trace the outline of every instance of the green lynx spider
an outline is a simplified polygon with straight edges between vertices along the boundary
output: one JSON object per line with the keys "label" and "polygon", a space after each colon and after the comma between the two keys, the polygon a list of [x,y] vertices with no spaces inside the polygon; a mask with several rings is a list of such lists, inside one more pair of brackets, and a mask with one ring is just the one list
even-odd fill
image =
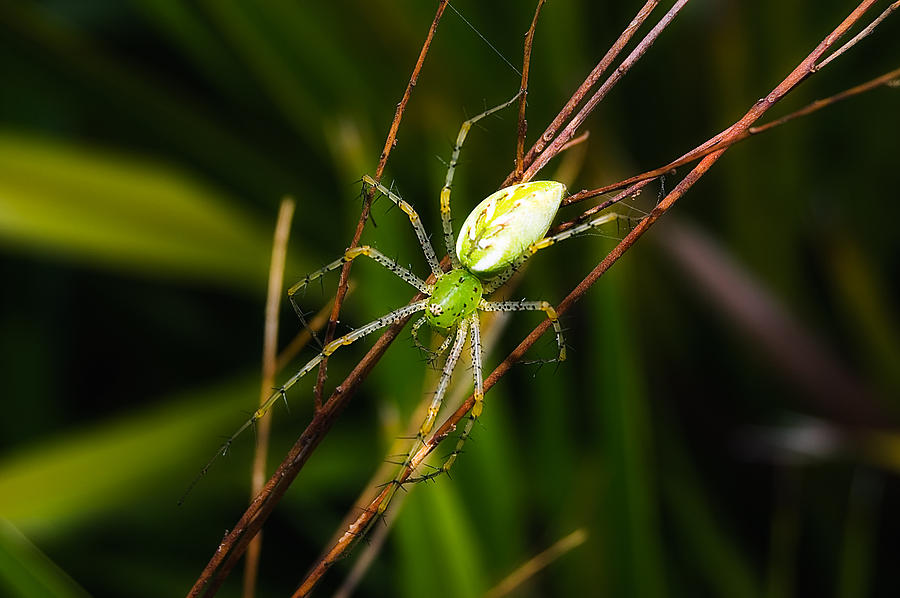
{"label": "green lynx spider", "polygon": [[425,322],[446,338],[433,355],[437,357],[449,349],[436,391],[416,437],[415,445],[404,462],[405,467],[432,429],[456,365],[468,337],[470,341],[475,403],[455,448],[440,468],[407,482],[430,479],[450,469],[483,409],[483,368],[479,311],[543,311],[554,327],[558,349],[557,361],[566,360],[566,349],[555,309],[546,301],[488,301],[484,298],[500,288],[526,260],[543,248],[622,217],[614,213],[607,213],[553,236],[545,236],[566,193],[566,186],[556,181],[537,181],[518,184],[500,190],[483,200],[464,221],[459,237],[454,240],[450,204],[451,186],[460,151],[470,128],[478,121],[510,105],[518,98],[518,94],[510,100],[473,117],[462,124],[453,150],[440,197],[440,208],[444,240],[451,265],[449,272],[443,272],[422,222],[412,206],[368,175],[361,180],[366,187],[375,189],[396,204],[409,218],[435,279],[435,284],[430,284],[369,245],[348,249],[341,258],[308,275],[288,290],[288,295],[299,313],[294,297],[311,282],[361,256],[367,256],[380,264],[428,297],[395,310],[332,341],[270,396],[234,434],[226,440],[217,454],[224,454],[238,435],[263,417],[279,398],[284,398],[291,387],[337,349],[413,314],[425,312],[412,328],[413,339],[419,347],[418,331]]}

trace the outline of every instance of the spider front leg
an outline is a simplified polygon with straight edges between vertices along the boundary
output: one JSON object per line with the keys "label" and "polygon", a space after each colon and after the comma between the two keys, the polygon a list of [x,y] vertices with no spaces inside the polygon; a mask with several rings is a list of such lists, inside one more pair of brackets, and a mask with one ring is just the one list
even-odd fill
{"label": "spider front leg", "polygon": [[435,277],[441,276],[443,272],[427,233],[418,214],[412,206],[407,202],[368,175],[363,175],[362,180],[364,185],[375,188],[399,207],[408,217],[414,229],[426,259]]}
{"label": "spider front leg", "polygon": [[578,225],[554,235],[544,238],[528,247],[522,255],[511,264],[508,268],[484,285],[484,294],[489,295],[498,289],[510,279],[520,267],[538,251],[574,236],[617,220],[623,220],[630,223],[633,219],[625,215],[614,212],[609,212],[596,217],[585,223]]}
{"label": "spider front leg", "polygon": [[442,464],[433,471],[418,477],[409,479],[409,482],[426,481],[448,472],[455,462],[483,410],[484,387],[483,382],[483,362],[480,323],[477,311],[468,317],[471,333],[471,356],[474,380],[474,404],[468,415],[466,423],[454,449]]}
{"label": "spider front leg", "polygon": [[514,103],[521,96],[521,91],[510,100],[492,108],[465,121],[461,126],[451,156],[446,175],[444,186],[441,191],[440,200],[442,225],[445,244],[453,269],[462,266],[456,253],[455,239],[453,231],[450,202],[451,187],[460,152],[469,131],[474,123]]}
{"label": "spider front leg", "polygon": [[302,290],[311,282],[320,278],[325,274],[339,268],[344,264],[361,256],[369,257],[383,266],[424,294],[429,295],[433,287],[425,282],[409,270],[400,265],[377,250],[367,245],[346,250],[342,257],[318,270],[311,273],[291,287],[288,291],[290,301],[294,309],[304,326],[307,326],[305,318],[295,299],[295,295]]}

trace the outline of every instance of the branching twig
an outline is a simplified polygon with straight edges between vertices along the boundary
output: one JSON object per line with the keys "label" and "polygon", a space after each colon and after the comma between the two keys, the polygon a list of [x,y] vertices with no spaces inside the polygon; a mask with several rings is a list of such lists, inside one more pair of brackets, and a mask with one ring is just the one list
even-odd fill
{"label": "branching twig", "polygon": [[[726,151],[725,147],[716,150],[703,158],[650,213],[635,226],[628,234],[563,301],[555,310],[561,315],[567,312],[608,269],[666,212],[705,174]],[[865,0],[769,94],[756,102],[745,115],[720,136],[724,142],[742,134],[769,109],[815,71],[815,64],[877,0]],[[307,595],[321,577],[346,551],[368,527],[383,502],[390,496],[392,487],[386,486],[352,524],[327,554],[313,568],[293,596],[299,598]],[[397,481],[401,483],[408,479],[439,443],[451,433],[474,405],[474,396],[470,396],[433,434],[416,453]],[[549,321],[544,321],[535,328],[483,382],[486,393],[525,353],[550,326]],[[640,181],[627,189],[620,195],[630,195],[649,181]]]}
{"label": "branching twig", "polygon": [[900,7],[900,0],[897,0],[890,5],[871,23],[858,34],[834,52],[820,62],[814,67],[814,71],[819,70],[823,68],[832,61],[847,51],[863,39],[871,34],[878,25],[893,12]]}
{"label": "branching twig", "polygon": [[[525,166],[529,166],[533,162],[535,155],[541,152],[554,138],[561,127],[571,116],[590,90],[621,52],[655,7],[659,4],[659,0],[648,0],[617,40],[591,72],[528,152],[525,158]],[[517,169],[507,177],[502,186],[507,186],[522,179]]]}
{"label": "branching twig", "polygon": [[574,137],[577,130],[588,116],[615,85],[651,47],[662,32],[674,19],[683,8],[689,0],[678,0],[671,8],[598,89],[585,104],[578,113],[569,119],[565,127],[550,143],[546,150],[536,156],[527,168],[522,177],[523,181],[531,180],[546,164],[549,160],[556,156],[564,145]]}
{"label": "branching twig", "polygon": [[[592,190],[583,190],[568,197],[563,202],[563,206],[568,205],[624,188],[637,182],[654,179],[671,172],[684,165],[695,161],[715,151],[724,149],[758,134],[768,131],[795,119],[812,113],[846,99],[883,86],[889,86],[900,80],[900,67],[857,86],[848,89],[824,99],[817,100],[798,110],[763,125],[750,127],[739,135],[730,136],[726,142],[720,133],[678,159],[658,168]],[[573,226],[616,203],[620,199],[610,199],[587,210],[574,220],[558,225],[552,229],[551,234],[555,234]]]}

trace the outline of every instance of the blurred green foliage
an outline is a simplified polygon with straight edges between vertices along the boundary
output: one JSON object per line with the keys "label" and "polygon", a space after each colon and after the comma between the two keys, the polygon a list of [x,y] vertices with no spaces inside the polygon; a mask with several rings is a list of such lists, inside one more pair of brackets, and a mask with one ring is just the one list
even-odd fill
{"label": "blurred green foliage", "polygon": [[[255,405],[270,240],[278,202],[287,193],[298,201],[286,278],[289,282],[337,256],[348,243],[360,209],[358,177],[373,172],[389,124],[436,6],[434,2],[247,2],[234,0],[97,2],[54,0],[0,3],[0,277],[0,374],[4,411],[0,433],[0,593],[16,596],[158,596],[185,593],[247,500],[252,436],[242,437],[179,509],[175,501],[217,445]],[[900,151],[898,91],[879,89],[735,147],[674,211],[673,217],[693,221],[845,371],[861,395],[839,397],[838,407],[863,402],[879,414],[877,439],[803,382],[700,284],[691,269],[646,236],[564,320],[573,359],[557,369],[519,366],[488,394],[484,418],[450,479],[416,489],[407,498],[386,546],[357,591],[361,595],[477,596],[573,529],[585,528],[590,539],[527,582],[516,595],[711,596],[892,596],[900,591],[893,567],[898,553],[898,445],[900,249],[895,172]],[[570,188],[588,188],[658,166],[728,125],[771,88],[846,15],[844,2],[698,2],[692,3],[586,124],[592,134],[581,164],[569,157]],[[286,595],[313,561],[386,453],[391,436],[421,398],[426,365],[404,336],[378,365],[265,527],[260,596]],[[420,212],[430,231],[439,231],[437,198],[452,140],[462,119],[514,94],[519,78],[455,14],[446,13],[402,124],[386,177]],[[529,99],[530,139],[543,128],[637,10],[639,2],[548,2],[536,34]],[[453,203],[457,220],[496,187],[510,169],[516,140],[511,111],[472,132],[458,172]],[[870,38],[791,94],[779,115],[898,67],[900,26],[895,15]],[[516,294],[559,302],[613,244],[591,236],[568,242],[536,259]],[[460,1],[453,5],[515,64],[534,8],[529,3]],[[342,322],[353,327],[407,301],[410,289],[372,264],[359,263]],[[378,203],[364,240],[426,272],[406,219]],[[310,417],[310,380],[290,396],[291,413],[277,409],[271,462],[277,462]],[[487,357],[489,368],[500,361],[538,318],[519,314]],[[353,346],[331,360],[329,383],[337,383],[366,348]],[[314,311],[330,296],[336,276],[302,299]],[[327,575],[321,595],[338,586],[356,554]],[[297,331],[296,319],[284,309],[282,339]],[[237,572],[221,595],[239,595]],[[635,202],[651,208],[657,188]],[[533,353],[553,354],[550,337]]]}

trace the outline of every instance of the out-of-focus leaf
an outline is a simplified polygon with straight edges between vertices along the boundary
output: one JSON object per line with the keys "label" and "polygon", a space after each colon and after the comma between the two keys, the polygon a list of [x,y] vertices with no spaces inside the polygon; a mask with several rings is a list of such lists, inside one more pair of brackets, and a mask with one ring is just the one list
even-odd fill
{"label": "out-of-focus leaf", "polygon": [[0,593],[11,598],[38,598],[42,597],[63,598],[86,598],[90,595],[35,546],[8,521],[0,518]]}
{"label": "out-of-focus leaf", "polygon": [[403,564],[406,568],[404,586],[409,596],[420,596],[423,588],[429,588],[428,595],[454,597],[481,596],[487,588],[480,552],[471,522],[465,513],[457,492],[447,482],[428,486],[427,492],[418,492],[405,502],[402,516],[397,523],[398,541],[403,558]]}
{"label": "out-of-focus leaf", "polygon": [[875,539],[877,528],[877,512],[881,505],[882,484],[881,479],[868,472],[863,471],[857,474],[851,489],[846,523],[844,529],[844,536],[840,566],[838,575],[837,594],[838,598],[859,598],[870,594],[869,590],[872,584],[873,556],[877,545]]}
{"label": "out-of-focus leaf", "polygon": [[38,49],[63,81],[71,81],[71,90],[66,85],[66,93],[84,94],[83,99],[109,106],[106,118],[123,121],[123,126],[146,131],[153,136],[164,140],[177,150],[245,189],[263,190],[268,193],[283,193],[286,189],[298,193],[303,190],[297,178],[274,164],[266,149],[253,145],[228,128],[223,119],[216,119],[211,109],[169,82],[142,72],[113,53],[105,51],[95,38],[85,35],[63,19],[30,3],[0,3],[0,21]]}
{"label": "out-of-focus leaf", "polygon": [[317,104],[299,74],[293,70],[291,64],[273,43],[273,37],[254,3],[243,3],[230,0],[215,0],[205,3],[206,8],[221,30],[259,79],[261,84],[282,111],[286,119],[303,138],[315,138],[320,130]]}
{"label": "out-of-focus leaf", "polygon": [[629,327],[630,303],[624,299],[627,266],[623,264],[607,273],[592,298],[592,304],[599,315],[594,336],[601,345],[594,354],[603,355],[593,376],[597,383],[597,400],[602,401],[602,425],[609,470],[609,485],[606,518],[610,575],[613,579],[612,594],[629,594],[645,596],[665,596],[667,585],[663,566],[657,495],[654,487],[650,420],[634,340]]}
{"label": "out-of-focus leaf", "polygon": [[845,308],[841,312],[848,321],[848,329],[856,336],[867,367],[875,371],[877,375],[892,392],[885,394],[896,399],[900,394],[900,368],[896,368],[900,360],[900,327],[883,280],[879,276],[873,260],[865,255],[861,247],[850,238],[838,237],[830,249],[828,265],[831,269],[832,281],[838,297]]}
{"label": "out-of-focus leaf", "polygon": [[118,155],[8,133],[0,133],[0,241],[88,263],[224,282],[233,286],[264,288],[271,234],[235,207],[224,196],[172,168]]}
{"label": "out-of-focus leaf", "polygon": [[174,0],[132,0],[132,4],[146,16],[149,22],[155,24],[162,32],[173,40],[193,60],[199,72],[208,77],[224,92],[235,97],[240,97],[248,92],[238,84],[235,74],[236,68],[223,44],[213,35],[209,27],[199,16],[190,4]]}
{"label": "out-of-focus leaf", "polygon": [[[160,478],[185,468],[185,456],[202,454],[213,446],[215,435],[239,423],[238,409],[253,404],[254,386],[244,381],[232,382],[222,387],[191,393],[157,404],[153,408],[63,436],[52,437],[48,442],[20,450],[0,461],[0,515],[24,530],[45,530],[57,533],[65,526],[126,502],[143,493],[158,492]],[[174,506],[178,496],[173,494],[171,499]],[[203,464],[198,459],[197,470]]]}
{"label": "out-of-focus leaf", "polygon": [[685,558],[696,564],[698,571],[704,575],[716,595],[737,598],[751,598],[759,595],[759,588],[750,564],[740,550],[732,532],[715,517],[715,509],[706,496],[699,480],[673,434],[669,432],[664,438],[663,486],[666,500],[672,514],[672,520],[679,535],[678,544],[686,554]]}

